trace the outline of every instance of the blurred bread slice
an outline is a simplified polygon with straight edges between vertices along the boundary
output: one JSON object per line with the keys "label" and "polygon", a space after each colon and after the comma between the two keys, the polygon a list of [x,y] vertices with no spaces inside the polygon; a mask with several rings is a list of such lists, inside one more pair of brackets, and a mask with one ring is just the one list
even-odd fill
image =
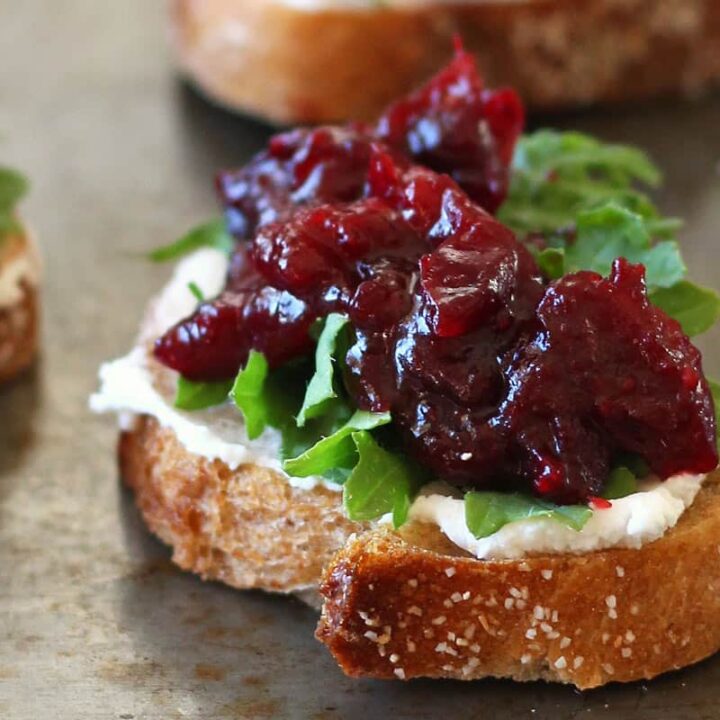
{"label": "blurred bread slice", "polygon": [[422,82],[451,55],[453,34],[459,32],[467,48],[476,55],[489,86],[513,85],[532,109],[552,109],[601,102],[630,101],[657,95],[695,94],[720,79],[720,3],[715,0],[467,0],[461,3],[444,0],[171,0],[172,37],[182,70],[209,97],[220,104],[279,123],[311,123],[374,118],[384,106]]}
{"label": "blurred bread slice", "polygon": [[39,260],[35,246],[25,231],[0,238],[0,383],[9,380],[27,368],[33,361],[38,350],[39,327],[39,307],[38,290]]}

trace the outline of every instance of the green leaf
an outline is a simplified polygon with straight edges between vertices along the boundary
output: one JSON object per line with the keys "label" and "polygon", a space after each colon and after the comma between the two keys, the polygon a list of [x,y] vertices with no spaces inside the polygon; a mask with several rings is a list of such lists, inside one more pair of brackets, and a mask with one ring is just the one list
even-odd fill
{"label": "green leaf", "polygon": [[466,524],[471,533],[478,539],[492,535],[510,521],[505,510],[500,503],[501,495],[497,493],[474,492],[465,494],[465,514]]}
{"label": "green leaf", "polygon": [[205,298],[203,292],[196,283],[192,281],[188,283],[188,288],[191,293],[200,303],[204,302]]}
{"label": "green leaf", "polygon": [[23,175],[12,169],[5,167],[0,167],[0,242],[8,235],[15,233],[20,230],[20,226],[14,215],[14,211],[17,204],[27,192],[29,188],[28,181]]}
{"label": "green leaf", "polygon": [[553,280],[561,278],[565,273],[565,254],[563,249],[559,248],[546,248],[539,252],[536,258],[541,271],[548,279]]}
{"label": "green leaf", "polygon": [[[347,403],[339,400],[329,405],[321,416],[310,420],[301,428],[297,426],[295,418],[302,398],[298,398],[295,409],[288,421],[280,426],[283,436],[283,441],[281,449],[281,457],[283,461],[297,458],[315,445],[324,438],[332,435],[345,425],[354,412]],[[341,476],[345,480],[350,470],[345,468],[335,473],[328,470],[323,476],[334,481]]]}
{"label": "green leaf", "polygon": [[331,313],[326,319],[316,347],[315,358],[316,367],[315,372],[308,385],[303,403],[297,418],[297,427],[303,427],[308,419],[321,415],[326,409],[329,403],[338,397],[334,384],[334,367],[333,360],[338,344],[338,337],[348,324],[349,320],[347,316],[341,314]]}
{"label": "green leaf", "polygon": [[228,395],[232,385],[232,381],[206,382],[195,382],[179,376],[174,404],[176,408],[189,411],[198,410],[221,404],[228,399]]}
{"label": "green leaf", "polygon": [[646,478],[651,472],[650,468],[646,461],[638,454],[629,452],[620,452],[615,458],[614,467],[618,468],[622,467],[626,468],[638,479]]}
{"label": "green leaf", "polygon": [[[551,245],[561,231],[574,228],[579,213],[612,203],[640,215],[652,239],[674,239],[679,224],[678,220],[662,218],[649,197],[638,189],[638,185],[657,186],[661,179],[659,171],[644,153],[636,148],[606,143],[580,133],[542,130],[523,136],[518,144],[513,162],[511,182],[507,199],[498,212],[499,219],[521,235],[541,232]],[[566,242],[560,237],[561,246]]]}
{"label": "green leaf", "polygon": [[373,413],[357,410],[346,423],[332,434],[322,438],[311,447],[296,457],[284,461],[283,468],[289,475],[299,477],[306,477],[314,475],[323,475],[327,472],[338,468],[343,469],[352,469],[357,461],[357,452],[352,437],[352,433],[361,430],[370,430],[389,423],[391,419],[390,413]]}
{"label": "green leaf", "polygon": [[307,428],[297,429],[295,418],[302,400],[302,389],[306,385],[311,371],[310,364],[304,360],[294,361],[279,368],[270,369],[264,354],[252,349],[244,368],[238,372],[230,394],[245,419],[249,439],[259,437],[267,426],[278,429],[282,435],[281,458],[293,457],[313,445],[327,428],[334,430],[347,420],[352,412],[342,408],[332,408],[321,418],[308,424]]}
{"label": "green leaf", "polygon": [[17,204],[28,191],[29,184],[26,178],[18,172],[10,168],[4,167],[0,167],[0,215],[11,214]]}
{"label": "green leaf", "polygon": [[243,414],[248,438],[252,440],[260,436],[268,423],[268,404],[264,396],[265,384],[269,367],[266,359],[262,353],[251,350],[244,368],[239,371],[230,391],[230,395],[238,408]]}
{"label": "green leaf", "polygon": [[470,492],[465,495],[465,512],[467,527],[474,536],[479,539],[491,535],[508,523],[530,518],[545,517],[567,526],[577,531],[581,530],[593,513],[587,506],[560,506],[529,496],[513,493],[489,492]]}
{"label": "green leaf", "polygon": [[351,437],[356,449],[359,459],[343,488],[343,503],[350,520],[363,521],[373,520],[387,513],[392,513],[394,527],[400,527],[407,519],[411,498],[416,486],[416,479],[413,474],[413,468],[402,456],[394,454],[383,448],[376,442],[367,430],[352,433]]}
{"label": "green leaf", "polygon": [[661,179],[659,171],[642,151],[634,147],[616,144],[604,143],[588,135],[575,131],[564,132],[545,129],[541,129],[532,134],[523,136],[519,144],[514,163],[514,170],[519,171],[531,172],[545,176],[554,171],[562,175],[569,174],[585,177],[592,174],[603,180],[622,184],[631,179],[636,179],[653,186],[658,184]]}
{"label": "green leaf", "polygon": [[635,473],[627,467],[621,466],[613,469],[609,476],[602,493],[602,497],[609,500],[625,497],[636,492],[638,487],[637,480]]}
{"label": "green leaf", "polygon": [[203,247],[211,247],[230,254],[234,248],[235,242],[231,235],[227,231],[224,219],[217,219],[196,227],[178,240],[169,245],[158,248],[148,254],[149,259],[155,262],[163,262],[175,260]]}
{"label": "green leaf", "polygon": [[408,518],[412,497],[414,495],[415,488],[411,486],[410,491],[406,492],[396,492],[396,497],[392,509],[392,513],[393,527],[396,529],[404,525]]}
{"label": "green leaf", "polygon": [[580,270],[591,270],[607,276],[614,260],[619,257],[623,257],[634,263],[642,263],[646,268],[646,281],[649,288],[668,287],[678,283],[686,272],[676,241],[665,240],[653,245],[643,219],[635,213],[611,203],[598,208],[580,213],[577,218],[577,239],[565,248],[565,272],[574,272]]}
{"label": "green leaf", "polygon": [[683,280],[670,287],[658,289],[651,293],[650,298],[652,302],[680,323],[684,331],[688,336],[692,337],[702,334],[713,326],[720,316],[720,296],[714,291]]}

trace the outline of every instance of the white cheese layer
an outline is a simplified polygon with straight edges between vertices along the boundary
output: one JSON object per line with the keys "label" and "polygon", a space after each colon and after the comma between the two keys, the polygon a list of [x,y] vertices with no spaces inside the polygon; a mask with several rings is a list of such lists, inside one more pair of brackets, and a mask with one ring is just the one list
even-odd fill
{"label": "white cheese layer", "polygon": [[[269,428],[260,438],[251,441],[247,437],[241,413],[229,404],[196,412],[183,412],[173,407],[172,400],[155,385],[145,342],[158,336],[194,309],[196,302],[187,284],[194,281],[206,297],[213,297],[223,288],[228,259],[220,251],[206,249],[197,252],[179,264],[172,279],[152,305],[145,322],[140,344],[126,356],[102,366],[100,372],[101,388],[89,401],[95,412],[116,412],[120,417],[122,427],[131,428],[136,416],[146,414],[153,416],[164,427],[171,428],[188,451],[206,458],[220,460],[233,469],[245,463],[253,463],[282,473],[279,457],[280,434]],[[435,524],[456,545],[481,559],[516,559],[539,553],[582,553],[614,547],[638,548],[657,539],[674,526],[698,493],[705,476],[680,475],[663,482],[646,481],[639,492],[612,502],[612,508],[596,511],[581,531],[575,531],[552,520],[537,518],[510,523],[492,535],[478,541],[466,527],[463,500],[438,483],[428,486],[412,505],[409,516],[412,521]],[[308,489],[320,484],[335,490],[342,488],[321,478],[286,478],[293,487]]]}
{"label": "white cheese layer", "polygon": [[452,542],[480,559],[518,559],[530,554],[577,554],[615,547],[638,548],[661,537],[671,528],[675,526],[683,512],[691,505],[701,487],[705,475],[685,475],[675,476],[663,482],[647,480],[643,483],[640,491],[620,499],[613,500],[610,508],[595,511],[582,530],[576,531],[548,518],[535,518],[509,523],[487,538],[475,539],[466,526],[464,500],[435,492],[418,496],[410,509],[410,518],[415,521],[436,524]]}
{"label": "white cheese layer", "polygon": [[[115,412],[119,415],[121,429],[131,429],[137,416],[143,414],[153,416],[162,427],[170,428],[189,452],[208,458],[222,461],[232,469],[251,463],[283,473],[279,459],[281,438],[278,432],[269,428],[257,439],[249,440],[241,413],[230,403],[199,411],[187,412],[175,409],[172,398],[154,384],[151,362],[145,342],[141,343],[125,356],[103,365],[100,370],[100,390],[90,398],[90,408],[97,413]],[[178,265],[172,279],[152,304],[143,327],[142,338],[153,339],[193,311],[197,302],[187,285],[194,281],[205,297],[215,297],[223,288],[227,266],[226,256],[218,250],[204,249],[193,254]],[[294,487],[308,489],[320,484],[339,491],[339,486],[319,478],[286,478]]]}
{"label": "white cheese layer", "polygon": [[39,283],[40,263],[37,249],[32,239],[28,237],[27,246],[17,253],[10,259],[0,264],[0,308],[6,308],[15,305],[22,299],[24,282],[34,287]]}

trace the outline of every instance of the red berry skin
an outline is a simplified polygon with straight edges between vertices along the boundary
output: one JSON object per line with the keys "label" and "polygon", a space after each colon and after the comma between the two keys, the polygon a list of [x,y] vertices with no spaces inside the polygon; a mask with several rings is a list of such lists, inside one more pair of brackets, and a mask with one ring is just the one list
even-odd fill
{"label": "red berry skin", "polygon": [[447,193],[442,211],[445,217],[451,217],[454,213],[464,219],[455,230],[430,253],[420,259],[420,281],[427,298],[430,323],[438,337],[455,337],[469,332],[482,325],[509,322],[518,313],[518,303],[535,302],[540,298],[541,286],[536,264],[529,253],[516,239],[511,231],[477,208],[466,208]]}
{"label": "red berry skin", "polygon": [[[519,451],[528,463],[563,462],[565,478],[555,489],[538,487],[544,495],[561,502],[576,502],[600,493],[604,477],[599,460],[621,451],[636,453],[643,457],[657,475],[663,479],[680,472],[703,473],[714,469],[718,463],[713,403],[702,370],[700,354],[677,323],[647,301],[643,267],[618,258],[608,279],[587,271],[569,275],[549,286],[537,309],[538,324],[533,337],[517,348],[506,374],[513,393],[500,408],[499,422],[518,439]],[[688,376],[697,379],[693,385],[687,382]]]}
{"label": "red berry skin", "polygon": [[156,341],[153,354],[162,363],[190,380],[209,381],[232,378],[244,363],[251,349],[256,349],[265,355],[271,367],[277,367],[294,358],[312,352],[313,343],[309,335],[309,329],[315,317],[304,303],[288,293],[268,287],[243,291],[227,291],[211,303],[203,303],[191,317],[181,322]]}
{"label": "red berry skin", "polygon": [[485,89],[472,56],[459,49],[453,61],[418,91],[392,104],[374,126],[354,122],[344,127],[326,127],[293,130],[273,137],[267,148],[242,169],[221,171],[216,178],[216,188],[225,210],[230,231],[239,239],[250,239],[262,225],[287,218],[300,206],[353,201],[363,196],[369,158],[374,148],[381,148],[402,158],[451,176],[468,194],[473,201],[490,212],[497,210],[507,194],[509,171],[515,145],[524,125],[524,109],[516,93],[509,89],[493,91]]}
{"label": "red berry skin", "polygon": [[475,202],[493,213],[506,197],[509,178],[508,170],[516,142],[524,127],[524,108],[519,98],[513,90],[490,91],[485,89],[472,56],[459,48],[450,64],[418,91],[390,106],[377,123],[375,133],[390,146],[403,150],[416,162],[437,172],[449,174]]}

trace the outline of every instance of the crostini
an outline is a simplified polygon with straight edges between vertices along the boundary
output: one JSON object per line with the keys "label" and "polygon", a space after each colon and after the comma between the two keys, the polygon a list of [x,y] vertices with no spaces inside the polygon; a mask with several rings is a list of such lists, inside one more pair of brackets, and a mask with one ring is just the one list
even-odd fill
{"label": "crostini", "polygon": [[169,284],[150,306],[135,349],[101,369],[101,389],[90,401],[95,411],[121,414],[120,465],[148,526],[172,548],[178,566],[237,587],[296,593],[323,603],[317,635],[350,675],[405,679],[414,677],[550,679],[585,687],[652,676],[699,660],[720,648],[720,503],[716,470],[718,458],[713,388],[690,337],[709,329],[720,313],[719,296],[688,281],[676,238],[678,222],[662,216],[642,188],[659,182],[659,172],[641,151],[580,135],[546,130],[523,136],[523,107],[515,91],[486,89],[470,56],[459,48],[452,63],[416,92],[390,105],[375,123],[293,130],[276,136],[244,168],[220,173],[216,183],[226,216],[151,254],[156,261],[184,256]]}
{"label": "crostini", "polygon": [[26,180],[16,172],[7,168],[0,168],[0,383],[16,376],[31,364],[37,352],[39,329],[39,302],[38,298],[39,264],[37,250],[25,227],[21,224],[16,213],[17,204],[28,189]]}

